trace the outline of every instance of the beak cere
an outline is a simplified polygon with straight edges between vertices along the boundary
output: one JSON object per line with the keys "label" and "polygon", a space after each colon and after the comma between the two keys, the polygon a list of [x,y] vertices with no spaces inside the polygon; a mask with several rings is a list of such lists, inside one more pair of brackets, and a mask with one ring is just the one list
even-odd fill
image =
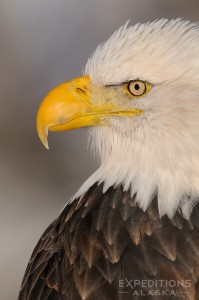
{"label": "beak cere", "polygon": [[[89,76],[83,76],[62,84],[52,90],[44,99],[39,108],[37,116],[37,129],[40,139],[46,148],[48,149],[48,143],[47,139],[48,135],[48,131],[62,131],[76,129],[81,127],[103,125],[108,126],[109,124],[107,116],[133,116],[142,113],[142,111],[138,109],[132,109],[127,111],[123,111],[114,104],[105,102],[99,103],[98,104],[92,103],[91,96],[93,91],[91,82]],[[98,95],[93,94],[94,97]]]}

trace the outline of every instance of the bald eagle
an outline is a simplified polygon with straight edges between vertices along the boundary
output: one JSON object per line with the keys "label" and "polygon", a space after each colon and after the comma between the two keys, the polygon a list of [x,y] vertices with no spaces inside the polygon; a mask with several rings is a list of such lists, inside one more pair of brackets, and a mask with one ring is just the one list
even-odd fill
{"label": "bald eagle", "polygon": [[104,43],[98,47],[87,63],[84,76],[66,82],[53,89],[42,102],[37,115],[37,127],[39,136],[43,144],[48,148],[47,137],[49,131],[62,131],[84,127],[88,127],[89,139],[100,160],[100,167],[83,185],[41,237],[31,257],[24,276],[18,300],[99,300],[112,299],[116,300],[143,299],[199,299],[199,112],[199,26],[181,19],[171,20],[162,19],[154,22],[132,26],[125,24]]}

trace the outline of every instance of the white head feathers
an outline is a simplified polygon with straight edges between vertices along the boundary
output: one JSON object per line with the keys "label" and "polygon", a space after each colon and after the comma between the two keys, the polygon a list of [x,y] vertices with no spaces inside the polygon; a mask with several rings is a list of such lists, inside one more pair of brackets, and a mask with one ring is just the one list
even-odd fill
{"label": "white head feathers", "polygon": [[85,183],[74,197],[76,197],[85,192],[94,182],[104,182],[104,191],[111,187],[122,183],[124,190],[131,189],[132,194],[137,193],[137,201],[142,209],[146,209],[157,192],[160,214],[172,217],[177,209],[181,210],[185,218],[189,218],[193,206],[199,197],[199,26],[179,19],[170,21],[163,19],[152,23],[140,24],[131,27],[123,26],[111,36],[109,40],[97,48],[95,52],[88,62],[85,71],[90,77],[93,84],[102,85],[117,84],[131,80],[138,79],[145,80],[152,84],[152,90],[144,96],[135,100],[137,106],[141,108],[145,113],[136,117],[128,118],[111,117],[111,127],[100,127],[89,129],[91,133],[91,139],[101,159],[101,166]]}

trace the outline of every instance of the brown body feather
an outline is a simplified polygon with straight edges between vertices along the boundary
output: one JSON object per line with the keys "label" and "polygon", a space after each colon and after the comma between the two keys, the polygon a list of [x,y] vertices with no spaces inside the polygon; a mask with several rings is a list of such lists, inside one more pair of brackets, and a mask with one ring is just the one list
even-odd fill
{"label": "brown body feather", "polygon": [[[134,197],[130,197],[130,193],[122,191],[122,187],[112,188],[103,194],[101,185],[94,185],[84,196],[67,205],[58,218],[45,231],[38,243],[29,262],[23,281],[18,300],[107,300],[152,299],[199,299],[199,205],[194,208],[190,221],[185,220],[178,212],[171,221],[167,216],[159,217],[156,197],[145,213],[137,205]],[[158,289],[161,294],[156,295]],[[159,284],[162,279],[163,285]]]}

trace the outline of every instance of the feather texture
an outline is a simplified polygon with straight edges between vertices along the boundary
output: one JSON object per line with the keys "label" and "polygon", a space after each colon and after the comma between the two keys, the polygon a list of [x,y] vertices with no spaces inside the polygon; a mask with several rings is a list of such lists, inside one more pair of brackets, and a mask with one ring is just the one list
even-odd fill
{"label": "feather texture", "polygon": [[[192,209],[199,199],[199,69],[199,25],[180,19],[170,20],[162,19],[142,24],[137,24],[133,26],[123,26],[117,31],[104,43],[98,47],[87,63],[85,73],[90,76],[93,88],[91,98],[93,103],[102,103],[107,100],[115,104],[123,110],[130,108],[140,109],[145,113],[132,117],[104,117],[109,126],[93,127],[89,129],[90,141],[95,152],[100,158],[100,167],[82,186],[73,199],[83,194],[96,182],[104,182],[103,192],[107,191],[110,187],[122,184],[125,191],[131,189],[131,196],[135,194],[140,207],[146,211],[156,193],[158,197],[158,208],[161,216],[168,215],[171,219],[179,208],[185,218],[189,219]],[[137,79],[148,82],[151,86],[150,91],[138,98],[134,97],[128,98],[123,89],[124,84]],[[104,91],[100,93],[94,93],[100,89]]]}
{"label": "feather texture", "polygon": [[[194,208],[190,221],[185,220],[178,211],[172,220],[165,216],[160,218],[157,205],[157,197],[155,197],[147,210],[143,212],[135,201],[135,197],[130,197],[130,191],[123,192],[122,187],[112,188],[103,194],[103,185],[95,184],[85,195],[66,206],[60,215],[46,230],[34,250],[25,273],[20,293],[18,300],[78,300],[82,299],[87,300],[115,299],[116,300],[143,299],[142,293],[146,294],[147,299],[156,299],[157,286],[146,286],[134,285],[137,281],[154,282],[162,280],[169,282],[178,282],[182,284],[176,287],[168,286],[161,288],[162,292],[167,292],[166,296],[159,295],[159,299],[173,299],[172,289],[176,292],[175,299],[199,299],[199,225],[198,221],[199,215],[199,205]],[[189,282],[188,286],[183,286],[182,282]]]}

